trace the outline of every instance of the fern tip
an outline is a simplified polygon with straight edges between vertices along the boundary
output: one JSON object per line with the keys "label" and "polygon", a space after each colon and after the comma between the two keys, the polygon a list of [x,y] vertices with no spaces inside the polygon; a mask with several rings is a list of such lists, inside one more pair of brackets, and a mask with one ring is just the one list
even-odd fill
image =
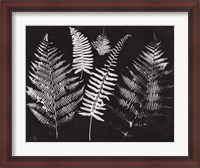
{"label": "fern tip", "polygon": [[48,33],[46,33],[43,38],[44,41],[48,42]]}

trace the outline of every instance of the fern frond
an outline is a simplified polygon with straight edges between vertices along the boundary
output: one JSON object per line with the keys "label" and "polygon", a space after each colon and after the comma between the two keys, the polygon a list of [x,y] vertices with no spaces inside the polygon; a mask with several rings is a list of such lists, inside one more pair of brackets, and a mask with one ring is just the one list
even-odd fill
{"label": "fern frond", "polygon": [[43,92],[47,91],[45,92],[50,92],[51,90],[51,88],[43,82],[33,78],[34,77],[29,76],[30,81],[37,87],[37,89],[44,91]]}
{"label": "fern frond", "polygon": [[125,43],[131,35],[129,34],[127,34],[127,35],[120,39],[113,49],[112,50],[109,55],[107,62],[104,66],[105,70],[109,69],[111,72],[115,70],[114,69],[116,66],[117,60],[120,53]]}
{"label": "fern frond", "polygon": [[122,87],[119,87],[120,94],[123,95],[121,96],[133,103],[137,103],[141,101],[137,95],[136,93]]}
{"label": "fern frond", "polygon": [[58,121],[57,125],[60,126],[66,123],[66,122],[70,122],[74,117],[75,112],[73,111],[70,113],[69,113],[64,117],[59,120]]}
{"label": "fern frond", "polygon": [[125,108],[125,109],[133,112],[134,113],[137,111],[135,105],[129,100],[124,99],[120,98],[117,99],[117,100],[119,104],[120,105]]}
{"label": "fern frond", "polygon": [[[87,107],[81,107],[82,110],[87,110],[85,111],[90,112],[89,116],[92,116],[97,119],[95,112],[98,113],[100,113],[98,109],[105,109],[104,107],[105,105],[103,101],[105,99],[109,100],[109,95],[112,95],[112,91],[114,90],[115,83],[117,80],[118,75],[114,73],[114,68],[116,65],[119,53],[122,49],[123,46],[125,42],[131,35],[127,35],[121,39],[116,45],[115,47],[111,52],[108,60],[104,67],[101,70],[97,68],[94,70],[96,70],[93,74],[89,80],[89,84],[86,86],[92,91],[86,90],[85,96],[88,97],[83,99],[85,102],[85,106],[87,103]],[[98,117],[98,120],[103,121],[103,119]],[[84,115],[84,113],[81,113],[81,115]]]}
{"label": "fern frond", "polygon": [[64,106],[65,106],[75,100],[79,98],[83,94],[84,88],[83,86],[82,88],[77,91],[74,92],[63,97],[58,99],[59,98],[56,98],[57,102],[56,104],[56,108],[58,109]]}
{"label": "fern frond", "polygon": [[134,71],[127,67],[126,67],[128,71],[131,76],[131,80],[133,81],[142,87],[145,86],[146,86],[147,82],[147,81],[143,79],[145,78],[138,76],[140,75],[136,75]]}
{"label": "fern frond", "polygon": [[167,62],[165,61],[169,58],[161,58],[161,57],[164,53],[161,48],[161,41],[158,41],[157,37],[154,35],[153,39],[150,43],[145,46],[146,50],[147,51],[142,51],[142,53],[138,59],[138,61],[135,61],[134,64],[135,68],[146,78],[149,80],[153,80],[162,74],[166,67],[169,62]]}
{"label": "fern frond", "polygon": [[31,109],[35,109],[35,110],[40,112],[40,114],[41,114],[45,117],[47,118],[50,117],[51,114],[48,112],[47,111],[45,107],[44,109],[44,106],[34,103],[28,103],[27,106]]}
{"label": "fern frond", "polygon": [[[171,83],[170,78],[166,78],[172,71],[165,69],[168,64],[168,58],[163,58],[164,54],[161,47],[161,43],[158,39],[154,33],[154,38],[152,42],[145,46],[145,49],[136,60],[133,61],[133,67],[126,67],[129,72],[124,75],[120,75],[119,81],[117,85],[118,91],[114,94],[115,99],[113,101],[114,106],[108,106],[115,119],[110,118],[110,123],[118,130],[125,135],[131,135],[134,130],[132,127],[143,127],[152,124],[153,120],[158,117],[166,116],[167,109],[171,108],[165,103],[174,99],[170,95],[173,87],[173,83]],[[165,77],[165,80],[162,78]],[[127,129],[127,125],[129,126]]]}
{"label": "fern frond", "polygon": [[43,124],[44,124],[50,127],[54,127],[54,124],[53,126],[50,122],[49,124],[49,119],[48,119],[41,114],[39,112],[32,108],[30,108],[35,117]]}
{"label": "fern frond", "polygon": [[91,139],[91,130],[92,118],[96,118],[95,119],[103,122],[105,120],[101,117],[105,114],[101,111],[106,111],[106,104],[104,103],[105,99],[109,100],[109,96],[113,94],[114,87],[115,87],[118,76],[115,72],[115,67],[117,62],[118,56],[125,42],[130,36],[131,35],[127,35],[121,39],[116,45],[114,49],[112,50],[110,54],[107,62],[102,69],[100,69],[96,68],[89,80],[88,86],[87,84],[88,89],[86,89],[85,94],[83,100],[83,105],[81,108],[83,111],[78,114],[91,117],[90,118],[89,135],[89,142]]}
{"label": "fern frond", "polygon": [[66,65],[64,63],[66,62],[61,60],[63,55],[57,48],[53,46],[53,43],[49,41],[48,34],[46,34],[43,39],[38,46],[36,50],[37,52],[36,56],[39,61],[32,62],[32,72],[30,72],[29,78],[32,83],[38,90],[31,87],[27,87],[27,93],[32,99],[36,101],[35,103],[28,103],[27,105],[31,110],[34,115],[41,123],[46,125],[55,129],[56,133],[56,137],[58,140],[58,126],[59,126],[69,121],[74,117],[75,109],[78,105],[81,99],[83,92],[83,88],[76,91],[79,87],[80,81],[77,81],[78,77],[66,77],[71,74],[70,64]]}
{"label": "fern frond", "polygon": [[[112,73],[108,73],[102,70],[100,70],[96,68],[96,70],[93,74],[92,78],[89,81],[88,88],[92,91],[90,91],[86,89],[85,96],[83,99],[84,103],[84,107],[81,107],[81,109],[90,113],[89,116],[92,116],[98,120],[103,121],[105,121],[100,117],[96,117],[97,114],[103,114],[98,110],[105,110],[105,104],[103,101],[103,99],[105,99],[109,100],[109,97],[107,97],[113,93],[110,92],[114,90],[115,83],[117,80],[117,75]],[[112,76],[109,74],[112,74],[116,76]],[[85,113],[78,113],[82,115]],[[111,83],[113,84],[110,84]]]}
{"label": "fern frond", "polygon": [[83,70],[86,73],[91,74],[91,72],[90,72],[93,68],[93,54],[91,52],[91,46],[87,38],[77,30],[74,28],[70,27],[70,33],[72,37],[73,51],[73,55],[74,59],[73,62],[73,66],[72,64],[74,71],[75,69],[75,74],[81,72],[81,79],[82,77]]}
{"label": "fern frond", "polygon": [[138,84],[138,83],[131,79],[126,76],[122,75],[122,79],[126,86],[131,90],[138,93],[144,94],[141,86],[139,85]]}
{"label": "fern frond", "polygon": [[29,87],[27,87],[28,91],[27,89],[27,94],[31,97],[33,97],[31,98],[38,101],[36,102],[42,102],[40,103],[47,102],[51,102],[53,98],[51,93],[34,90],[33,88]]}
{"label": "fern frond", "polygon": [[145,79],[137,74],[136,75],[134,70],[129,68],[130,67],[125,67],[128,71],[127,75],[125,75],[121,74],[119,80],[120,80],[117,85],[118,91],[119,92],[115,92],[114,98],[115,96],[114,106],[110,106],[111,113],[114,114],[116,122],[114,120],[110,119],[111,124],[119,131],[124,134],[124,138],[128,136],[126,135],[133,136],[131,132],[133,128],[133,127],[137,127],[146,125],[146,121],[143,116],[140,115],[143,113],[142,105],[144,100],[143,100],[146,90],[146,79]]}
{"label": "fern frond", "polygon": [[111,50],[110,40],[109,40],[104,31],[103,32],[102,34],[97,36],[96,40],[91,43],[94,48],[96,49],[100,56],[102,56],[110,52]]}
{"label": "fern frond", "polygon": [[55,65],[51,68],[55,70],[62,66],[66,61],[59,61],[59,62],[55,64]]}
{"label": "fern frond", "polygon": [[143,77],[147,79],[148,83],[147,81],[146,91],[144,99],[144,109],[148,112],[152,113],[159,110],[165,106],[161,104],[161,100],[163,100],[162,95],[161,97],[161,92],[164,88],[159,83],[159,78],[157,77],[161,77],[166,74],[169,74],[169,71],[164,70],[169,62],[165,61],[169,58],[163,58],[161,57],[165,54],[164,53],[161,48],[161,41],[159,41],[154,32],[153,37],[153,41],[150,42],[150,43],[145,46],[146,51],[142,51],[142,53],[138,59],[133,64],[135,67]]}
{"label": "fern frond", "polygon": [[115,108],[113,107],[108,105],[108,107],[110,110],[114,115],[114,117],[118,118],[119,120],[120,118],[120,122],[125,122],[123,123],[128,124],[130,128],[133,126],[133,123],[135,119],[135,115],[134,114],[130,114],[130,112],[125,112],[117,108]]}
{"label": "fern frond", "polygon": [[75,111],[75,110],[79,103],[82,99],[82,97],[78,99],[77,99],[74,101],[73,101],[65,106],[61,107],[58,112],[58,117],[60,117],[65,116],[65,115]]}

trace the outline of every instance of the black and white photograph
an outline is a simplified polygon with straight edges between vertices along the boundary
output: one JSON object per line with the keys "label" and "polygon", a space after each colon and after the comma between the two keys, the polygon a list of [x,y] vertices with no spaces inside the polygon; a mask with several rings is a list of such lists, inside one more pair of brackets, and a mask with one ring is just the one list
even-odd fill
{"label": "black and white photograph", "polygon": [[174,142],[174,26],[109,26],[105,25],[101,26],[63,26],[26,26],[26,87],[23,94],[26,94],[26,142]]}

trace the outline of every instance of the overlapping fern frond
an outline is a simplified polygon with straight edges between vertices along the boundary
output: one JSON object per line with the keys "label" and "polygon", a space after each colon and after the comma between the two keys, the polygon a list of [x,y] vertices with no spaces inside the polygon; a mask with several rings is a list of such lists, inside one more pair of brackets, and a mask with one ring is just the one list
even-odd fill
{"label": "overlapping fern frond", "polygon": [[89,84],[87,85],[88,89],[86,89],[85,94],[83,100],[83,107],[80,108],[84,111],[79,113],[81,115],[90,117],[89,136],[89,140],[91,140],[91,129],[92,119],[93,117],[98,120],[103,122],[104,120],[102,117],[104,113],[102,111],[106,110],[105,104],[104,101],[105,99],[109,100],[109,95],[112,95],[112,90],[113,92],[117,79],[118,75],[115,73],[115,69],[120,51],[121,51],[124,44],[130,35],[127,35],[121,39],[116,45],[114,49],[112,49],[107,62],[103,68],[102,69],[98,69],[96,68],[89,80]]}
{"label": "overlapping fern frond", "polygon": [[96,39],[96,40],[91,43],[94,48],[96,49],[100,56],[102,56],[108,53],[110,53],[111,49],[110,41],[105,33],[104,29],[102,33],[103,34],[98,35]]}
{"label": "overlapping fern frond", "polygon": [[[105,72],[107,71],[101,70],[96,68],[96,70],[93,74],[89,81],[89,84],[87,85],[89,89],[85,91],[85,97],[82,99],[84,100],[83,105],[85,106],[80,108],[86,112],[81,112],[78,114],[85,116],[90,116],[100,121],[104,121],[100,116],[104,115],[103,114],[103,113],[99,111],[104,110],[106,110],[104,101],[102,100],[105,99],[109,100],[109,95],[112,95],[112,91],[114,90],[115,83],[117,80],[118,75],[114,73],[110,72]],[[88,90],[90,89],[91,91]]]}
{"label": "overlapping fern frond", "polygon": [[168,63],[167,60],[169,58],[162,58],[162,56],[164,53],[161,47],[161,41],[158,41],[158,40],[154,33],[153,39],[150,43],[145,46],[146,50],[147,51],[142,51],[142,54],[139,55],[141,56],[137,58],[137,61],[134,61],[134,65],[137,70],[149,81],[152,81],[158,77],[164,75],[162,74],[167,74],[171,71],[166,71],[165,69]]}
{"label": "overlapping fern frond", "polygon": [[132,127],[140,127],[145,126],[152,122],[152,118],[155,116],[162,116],[167,114],[162,113],[160,109],[171,108],[166,105],[166,101],[172,100],[172,97],[166,95],[166,89],[169,93],[173,87],[168,80],[164,82],[163,76],[169,75],[171,71],[167,71],[166,67],[168,63],[166,58],[161,58],[164,53],[161,48],[161,43],[154,34],[152,42],[145,46],[146,51],[142,51],[142,53],[138,59],[133,63],[133,67],[129,68],[127,67],[129,74],[125,76],[126,75],[121,75],[121,80],[123,84],[118,84],[118,95],[116,92],[115,96],[118,106],[109,106],[110,110],[119,121],[115,123],[117,128],[123,133],[123,125],[128,125],[125,132],[128,134]]}
{"label": "overlapping fern frond", "polygon": [[73,66],[72,64],[74,71],[75,69],[75,74],[81,72],[81,77],[82,79],[83,72],[90,74],[91,74],[91,70],[93,69],[93,55],[91,50],[91,46],[89,42],[87,37],[86,37],[77,30],[75,28],[69,27],[70,29],[70,33],[72,38],[73,50],[73,55],[74,59],[73,62]]}
{"label": "overlapping fern frond", "polygon": [[134,74],[133,71],[128,68],[127,68],[129,73],[127,76],[123,75],[121,75],[120,82],[121,80],[121,84],[117,83],[117,91],[114,96],[115,98],[113,105],[109,105],[109,108],[113,117],[111,122],[113,126],[115,126],[120,132],[125,133],[127,133],[123,135],[126,136],[131,135],[129,134],[129,130],[133,127],[141,127],[147,124],[144,121],[145,115],[144,115],[142,107],[143,99],[145,92],[145,85],[146,81],[142,78]]}
{"label": "overlapping fern frond", "polygon": [[[139,72],[148,82],[146,88],[146,92],[144,104],[144,109],[148,112],[154,112],[161,109],[162,108],[166,108],[167,106],[162,105],[160,102],[162,98],[161,92],[162,88],[159,83],[163,75],[167,75],[172,71],[169,71],[165,70],[168,63],[167,60],[169,58],[164,58],[162,57],[164,53],[161,47],[161,42],[160,40],[159,42],[154,32],[153,37],[153,41],[149,43],[149,44],[145,46],[146,50],[147,51],[142,51],[142,53],[138,59],[137,57],[137,61],[134,61],[133,65]],[[170,85],[165,87],[173,87],[173,85]]]}
{"label": "overlapping fern frond", "polygon": [[74,117],[75,109],[80,101],[83,93],[83,88],[80,88],[80,82],[77,77],[71,77],[69,76],[71,72],[70,65],[65,65],[65,61],[61,59],[63,55],[57,48],[53,46],[53,43],[49,41],[48,34],[46,34],[36,49],[38,51],[33,54],[37,57],[37,61],[32,62],[32,71],[29,76],[30,80],[35,87],[35,89],[31,87],[27,87],[27,93],[32,99],[36,101],[35,103],[29,103],[27,104],[36,118],[42,123],[50,127],[55,129],[56,133],[56,137],[58,140],[58,127],[63,124],[70,121]]}

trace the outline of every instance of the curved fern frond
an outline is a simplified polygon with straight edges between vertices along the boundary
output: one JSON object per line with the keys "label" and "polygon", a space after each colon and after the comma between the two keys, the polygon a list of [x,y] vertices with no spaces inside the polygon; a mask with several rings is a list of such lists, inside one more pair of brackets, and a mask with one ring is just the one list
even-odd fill
{"label": "curved fern frond", "polygon": [[110,40],[109,40],[104,31],[103,30],[102,34],[97,36],[96,40],[91,43],[94,48],[96,49],[100,56],[102,56],[110,52],[111,50]]}
{"label": "curved fern frond", "polygon": [[73,66],[72,64],[74,71],[75,69],[75,74],[81,72],[81,79],[82,77],[83,71],[86,73],[91,74],[91,70],[93,69],[93,55],[91,50],[91,46],[87,38],[77,30],[75,28],[69,27],[70,29],[70,33],[72,38],[73,50],[73,55],[74,59],[73,62]]}
{"label": "curved fern frond", "polygon": [[36,101],[35,103],[28,103],[27,105],[31,110],[34,116],[43,124],[47,125],[47,126],[55,129],[56,133],[56,137],[58,140],[58,127],[63,124],[70,121],[74,117],[75,109],[80,101],[83,93],[83,88],[80,89],[79,84],[80,86],[80,81],[77,81],[78,77],[66,77],[71,73],[70,64],[65,65],[65,61],[61,60],[63,55],[57,48],[53,46],[53,43],[49,41],[48,34],[46,34],[36,49],[37,51],[35,54],[39,61],[32,62],[32,72],[30,72],[29,78],[32,83],[36,88],[35,90],[31,87],[27,87],[27,93],[32,99]]}
{"label": "curved fern frond", "polygon": [[84,111],[79,113],[81,115],[90,117],[89,136],[89,141],[91,141],[91,129],[92,119],[93,117],[98,120],[103,122],[105,120],[101,117],[105,114],[101,111],[106,111],[106,105],[104,101],[105,99],[109,100],[109,96],[112,95],[118,76],[115,72],[115,67],[117,63],[118,56],[125,42],[130,36],[131,35],[127,35],[121,39],[116,45],[114,49],[111,52],[107,62],[102,69],[98,69],[96,68],[89,80],[88,86],[87,84],[88,89],[86,89],[85,94],[83,100],[83,106],[80,108]]}
{"label": "curved fern frond", "polygon": [[[86,102],[85,103],[84,105],[88,107],[81,107],[81,109],[86,110],[84,111],[90,112],[89,116],[94,116],[92,117],[97,118],[95,114],[95,112],[99,113],[100,112],[96,109],[103,109],[105,110],[104,106],[105,106],[103,99],[105,99],[109,100],[109,95],[113,95],[112,94],[113,89],[114,91],[115,83],[117,80],[118,75],[116,73],[115,75],[114,69],[116,65],[117,61],[118,58],[117,58],[125,42],[131,35],[127,35],[121,39],[116,45],[115,47],[111,52],[108,60],[104,67],[101,70],[96,68],[95,70],[96,70],[90,78],[89,81],[88,88],[92,91],[86,90],[85,96],[88,98],[83,97],[85,98],[82,99]],[[98,120],[103,121],[103,119],[98,117]],[[84,113],[80,113],[78,114],[84,115]]]}
{"label": "curved fern frond", "polygon": [[132,36],[133,35],[128,34],[126,35],[117,42],[116,46],[112,49],[110,53],[107,61],[105,65],[104,64],[104,68],[107,72],[108,68],[110,71],[114,71],[114,67],[115,68],[117,63],[118,57],[125,43],[128,39],[128,38]]}

